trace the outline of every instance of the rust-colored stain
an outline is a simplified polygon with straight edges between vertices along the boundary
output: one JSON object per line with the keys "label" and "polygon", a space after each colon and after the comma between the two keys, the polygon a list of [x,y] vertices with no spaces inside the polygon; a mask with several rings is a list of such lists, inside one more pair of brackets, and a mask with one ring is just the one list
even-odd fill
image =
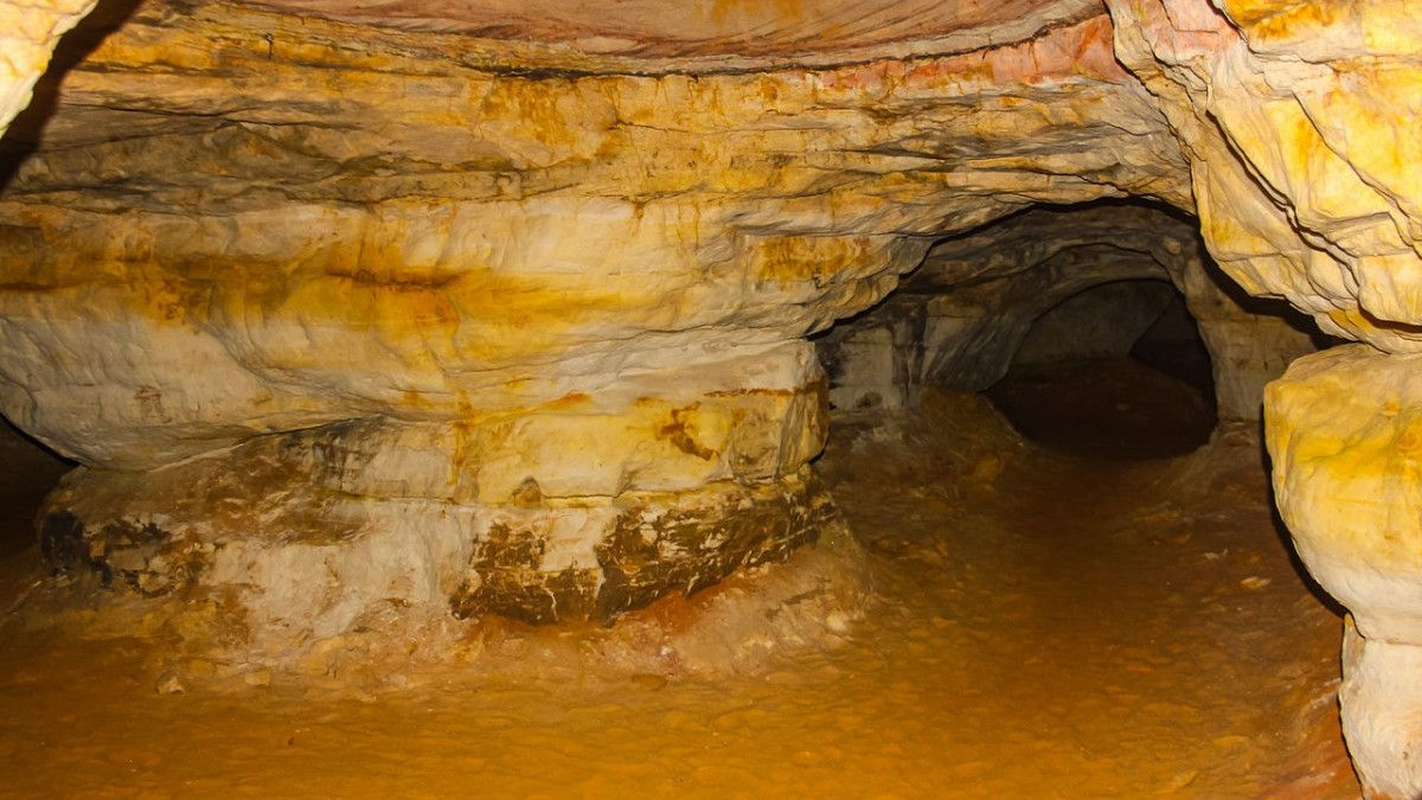
{"label": "rust-colored stain", "polygon": [[696,440],[694,434],[697,426],[696,417],[700,404],[696,403],[688,406],[671,410],[669,415],[671,420],[657,430],[658,437],[669,441],[680,451],[709,462],[719,455],[718,451],[705,446]]}

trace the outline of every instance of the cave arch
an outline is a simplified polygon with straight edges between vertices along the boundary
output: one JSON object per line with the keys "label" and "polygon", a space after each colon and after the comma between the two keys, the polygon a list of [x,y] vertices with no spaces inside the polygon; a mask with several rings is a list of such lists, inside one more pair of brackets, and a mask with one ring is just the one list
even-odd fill
{"label": "cave arch", "polygon": [[1291,360],[1316,349],[1312,325],[1284,308],[1243,296],[1213,265],[1190,219],[1150,204],[1109,202],[1060,207],[1038,207],[933,245],[917,269],[880,305],[824,334],[817,342],[831,379],[831,406],[842,410],[913,407],[926,386],[983,391],[1003,378],[1035,319],[1072,296],[1096,286],[1125,280],[1165,280],[1179,292],[1198,327],[1213,366],[1214,402],[1220,419],[1258,420],[1264,384],[1279,375]]}

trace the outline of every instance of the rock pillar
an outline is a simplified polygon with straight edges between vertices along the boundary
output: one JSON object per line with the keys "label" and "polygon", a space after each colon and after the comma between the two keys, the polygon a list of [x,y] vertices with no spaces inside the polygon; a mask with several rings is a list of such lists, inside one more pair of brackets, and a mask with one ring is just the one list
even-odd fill
{"label": "rock pillar", "polygon": [[1365,345],[1348,345],[1299,359],[1266,392],[1267,441],[1273,460],[1273,477],[1278,507],[1311,574],[1352,613],[1345,632],[1341,702],[1344,733],[1359,776],[1370,796],[1404,798],[1422,796],[1422,367],[1422,355],[1390,356]]}

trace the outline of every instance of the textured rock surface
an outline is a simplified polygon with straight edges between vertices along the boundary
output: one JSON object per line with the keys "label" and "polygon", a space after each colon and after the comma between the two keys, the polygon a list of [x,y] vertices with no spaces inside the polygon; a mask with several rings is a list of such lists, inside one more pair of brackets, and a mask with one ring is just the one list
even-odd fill
{"label": "textured rock surface", "polygon": [[1313,315],[1326,332],[1362,340],[1393,353],[1422,349],[1422,179],[1422,160],[1412,122],[1422,105],[1422,11],[1416,4],[1389,0],[1355,3],[1269,0],[1108,0],[1116,25],[1116,55],[1158,98],[1191,161],[1192,184],[1203,235],[1219,265],[1252,294],[1278,294]]}
{"label": "textured rock surface", "polygon": [[[29,432],[87,466],[50,505],[57,561],[87,564],[143,591],[224,590],[246,575],[254,624],[308,625],[318,637],[355,623],[364,604],[425,603],[443,593],[461,615],[495,610],[535,621],[614,614],[673,589],[690,590],[812,538],[822,507],[802,471],[824,441],[823,382],[806,334],[879,301],[921,257],[932,237],[976,226],[1030,204],[1142,194],[1187,206],[1185,162],[1146,91],[1113,60],[1108,19],[1094,5],[1075,2],[980,10],[943,6],[911,26],[891,14],[869,22],[848,4],[734,13],[672,34],[656,13],[554,21],[531,6],[514,28],[489,31],[479,11],[393,4],[377,26],[351,23],[365,11],[323,4],[321,19],[241,6],[140,4],[111,35],[85,31],[94,48],[49,93],[56,113],[9,138],[13,177],[0,199],[0,409]],[[297,582],[309,593],[289,618],[269,611],[292,585],[271,559],[307,563],[291,546],[339,529],[345,554],[315,550],[338,578]],[[769,12],[783,31],[828,29],[849,16],[865,23],[811,48],[800,34],[728,39],[721,34]],[[407,557],[392,554],[407,540],[425,542]],[[639,44],[618,45],[618,24]],[[548,24],[568,35],[539,39]]]}
{"label": "textured rock surface", "polygon": [[[1266,0],[1107,0],[1116,24],[1116,55],[1157,96],[1191,163],[1192,186],[1204,238],[1219,265],[1251,293],[1280,295],[1313,316],[1324,331],[1362,341],[1390,354],[1416,353],[1422,345],[1422,180],[1415,124],[1422,98],[1422,7],[1398,1],[1306,3]],[[1268,405],[1282,509],[1310,570],[1355,613],[1361,639],[1346,658],[1345,720],[1359,772],[1370,793],[1414,797],[1422,786],[1409,754],[1421,746],[1404,671],[1416,660],[1383,641],[1416,643],[1383,631],[1404,620],[1419,577],[1417,563],[1387,552],[1418,536],[1417,515],[1406,516],[1412,471],[1406,461],[1407,372],[1412,362],[1354,348],[1303,362],[1270,397]],[[1361,720],[1385,707],[1391,695],[1398,699],[1384,719]]]}
{"label": "textured rock surface", "polygon": [[[1145,195],[1198,214],[1209,253],[1249,293],[1287,298],[1328,332],[1372,344],[1304,361],[1273,395],[1277,480],[1303,556],[1358,617],[1346,702],[1385,690],[1408,638],[1416,569],[1400,555],[1417,532],[1407,459],[1410,355],[1422,348],[1422,160],[1412,123],[1422,105],[1422,10],[1401,0],[1304,3],[1286,0],[1107,0],[1111,22],[1094,2],[721,2],[586,4],[394,0],[376,5],[277,0],[258,6],[142,3],[112,37],[86,31],[61,85],[41,87],[45,103],[5,139],[0,200],[0,413],[86,467],[52,505],[50,548],[58,563],[86,563],[145,592],[217,578],[223,559],[342,531],[338,592],[311,589],[304,633],[341,629],[378,603],[450,601],[468,614],[499,605],[533,619],[616,612],[602,587],[624,585],[633,604],[673,587],[687,588],[804,540],[818,505],[803,468],[823,441],[823,382],[804,336],[880,301],[937,237],[968,231],[1029,205]],[[1261,383],[1300,342],[1295,332],[1239,314],[1177,238],[1061,235],[1015,244],[1011,259],[981,257],[1010,242],[1000,232],[957,239],[913,279],[936,297],[856,340],[859,383],[904,387],[951,380],[974,386],[1001,368],[1028,309],[1088,279],[1163,270],[1185,293],[1215,359],[1222,415],[1248,416]],[[87,9],[84,3],[0,2],[0,125],[22,105],[57,36]],[[1377,792],[1416,793],[1408,768],[1368,751],[1408,753],[1413,737],[1406,725],[1366,726],[1348,723],[1365,781]],[[744,512],[757,521],[718,550],[710,532]],[[629,508],[646,508],[639,544],[630,538]],[[277,574],[247,560],[231,575]],[[1007,323],[983,314],[1016,307]]]}
{"label": "textured rock surface", "polygon": [[989,387],[1004,376],[1036,320],[1058,304],[1087,289],[1117,281],[1152,279],[1171,281],[1183,294],[1212,358],[1219,415],[1231,419],[1258,419],[1264,384],[1281,374],[1291,359],[1315,349],[1304,326],[1279,314],[1287,309],[1243,296],[1210,266],[1191,224],[1145,206],[1105,205],[1078,210],[1031,210],[1012,219],[935,245],[918,271],[881,306],[850,324],[838,327],[820,341],[821,352],[833,376],[832,400],[838,408],[913,405],[923,386],[945,386],[977,390]]}
{"label": "textured rock surface", "polygon": [[1422,546],[1422,492],[1419,488],[1419,454],[1422,441],[1422,356],[1388,356],[1364,345],[1350,345],[1300,359],[1267,392],[1267,431],[1273,463],[1276,501],[1303,560],[1320,583],[1351,610],[1356,627],[1349,625],[1344,661],[1345,686],[1341,696],[1345,733],[1365,786],[1379,796],[1412,797],[1422,793],[1422,768],[1413,756],[1422,737],[1422,689],[1417,668],[1422,655],[1422,582],[1417,555]]}
{"label": "textured rock surface", "polygon": [[260,434],[380,413],[405,419],[467,418],[554,402],[579,391],[602,397],[626,376],[762,353],[881,298],[923,252],[921,236],[970,227],[1036,200],[1062,202],[1133,192],[1185,201],[1182,165],[1144,93],[1112,62],[1100,18],[1058,31],[1031,48],[1005,47],[987,54],[758,75],[526,77],[467,67],[455,41],[306,20],[296,41],[288,18],[222,7],[175,10],[158,5],[141,11],[66,78],[60,110],[0,202],[6,291],[0,301],[7,350],[5,412],[25,428],[88,463],[148,467]]}

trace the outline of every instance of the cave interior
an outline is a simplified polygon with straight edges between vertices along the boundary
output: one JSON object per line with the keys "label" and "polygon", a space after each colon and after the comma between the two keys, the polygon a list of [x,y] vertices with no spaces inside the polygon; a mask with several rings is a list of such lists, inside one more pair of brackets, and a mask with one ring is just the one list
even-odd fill
{"label": "cave interior", "polygon": [[1407,133],[1422,107],[1422,12],[1390,1],[1124,0],[677,2],[187,0],[0,0],[0,130],[0,699],[0,757],[16,794],[512,795],[1422,797],[1422,686],[1422,377],[1422,154]]}

